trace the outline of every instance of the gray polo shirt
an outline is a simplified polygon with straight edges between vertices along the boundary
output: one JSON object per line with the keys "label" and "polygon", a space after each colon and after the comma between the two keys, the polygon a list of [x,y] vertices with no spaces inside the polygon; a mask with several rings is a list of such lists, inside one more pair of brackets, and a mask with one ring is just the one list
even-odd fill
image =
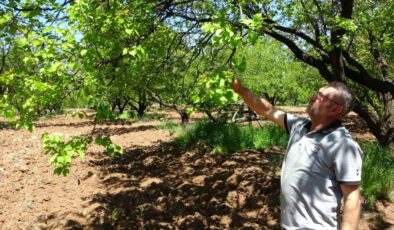
{"label": "gray polo shirt", "polygon": [[342,194],[340,187],[340,183],[351,184],[360,184],[361,180],[361,174],[363,153],[359,146],[352,138],[347,130],[338,122],[334,123],[322,130],[308,133],[311,124],[309,119],[295,116],[290,114],[285,114],[285,121],[286,129],[290,135],[287,151],[282,165],[281,184],[281,217],[282,227],[289,229],[339,229],[340,223],[339,211]]}

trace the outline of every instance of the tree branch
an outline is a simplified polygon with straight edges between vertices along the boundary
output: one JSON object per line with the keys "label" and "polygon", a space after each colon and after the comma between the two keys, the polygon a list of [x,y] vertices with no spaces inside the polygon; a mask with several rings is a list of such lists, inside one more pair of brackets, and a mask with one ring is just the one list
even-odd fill
{"label": "tree branch", "polygon": [[378,65],[378,67],[380,71],[382,79],[387,79],[387,77],[389,74],[389,68],[386,61],[385,60],[379,51],[375,46],[374,44],[375,44],[376,39],[371,30],[369,30],[368,33],[369,37],[370,51],[371,53]]}
{"label": "tree branch", "polygon": [[372,90],[376,92],[385,93],[389,93],[394,94],[394,85],[392,82],[386,81],[381,80],[374,78],[368,76],[367,72],[359,72],[352,69],[345,65],[344,68],[346,76],[353,81],[365,86]]}
{"label": "tree branch", "polygon": [[308,55],[297,46],[294,41],[267,28],[264,28],[263,31],[266,34],[281,42],[287,46],[299,60],[304,62],[318,69],[323,78],[324,78],[328,81],[330,81],[334,80],[334,77],[327,67],[326,63],[313,57],[309,55]]}
{"label": "tree branch", "polygon": [[3,48],[2,51],[2,56],[1,60],[2,59],[1,63],[0,74],[2,73],[5,67],[6,63],[6,57],[8,54],[10,50],[10,47],[6,53],[4,47],[1,48]]}
{"label": "tree branch", "polygon": [[283,32],[289,33],[297,36],[301,38],[305,41],[312,45],[316,48],[320,49],[320,50],[324,51],[324,49],[322,45],[318,42],[310,37],[304,33],[296,29],[284,27],[285,26],[283,26],[276,25],[272,27],[276,29],[277,29]]}

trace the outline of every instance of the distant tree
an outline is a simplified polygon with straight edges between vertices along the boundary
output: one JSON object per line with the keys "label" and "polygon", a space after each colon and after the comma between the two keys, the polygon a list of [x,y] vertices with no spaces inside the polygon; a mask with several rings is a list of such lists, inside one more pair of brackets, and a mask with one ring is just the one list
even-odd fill
{"label": "distant tree", "polygon": [[318,87],[324,84],[323,80],[316,78],[318,72],[306,65],[293,59],[291,55],[280,43],[270,39],[265,38],[260,40],[255,44],[246,46],[239,49],[237,54],[237,58],[247,60],[246,64],[245,71],[240,73],[239,77],[248,88],[257,94],[266,98],[274,105],[278,103],[285,104],[307,104],[309,98],[315,91]]}

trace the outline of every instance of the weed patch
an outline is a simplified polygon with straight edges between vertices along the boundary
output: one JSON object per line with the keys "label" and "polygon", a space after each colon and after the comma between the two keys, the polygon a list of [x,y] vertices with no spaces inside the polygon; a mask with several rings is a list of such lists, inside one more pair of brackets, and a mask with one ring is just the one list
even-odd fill
{"label": "weed patch", "polygon": [[364,159],[362,177],[362,185],[361,187],[362,193],[369,205],[373,204],[375,200],[380,199],[391,200],[392,202],[393,198],[392,195],[394,187],[394,153],[387,148],[383,148],[376,143],[361,143],[361,147],[364,152]]}
{"label": "weed patch", "polygon": [[[181,130],[177,136],[176,139],[177,144],[184,148],[194,148],[201,140],[216,152],[229,154],[238,151],[249,149],[264,149],[271,146],[278,146],[284,148],[287,146],[288,137],[284,130],[272,125],[263,126],[263,127],[242,126],[234,124],[227,124],[215,123],[207,121],[203,121],[188,125]],[[173,130],[175,127],[168,124],[166,129]]]}

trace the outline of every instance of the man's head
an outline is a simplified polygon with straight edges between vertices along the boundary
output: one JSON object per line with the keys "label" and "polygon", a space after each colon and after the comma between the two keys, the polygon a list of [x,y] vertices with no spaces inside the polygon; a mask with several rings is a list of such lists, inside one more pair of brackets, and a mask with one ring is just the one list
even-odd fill
{"label": "man's head", "polygon": [[344,84],[340,82],[332,82],[326,86],[319,89],[310,99],[310,103],[307,109],[308,114],[312,119],[316,118],[319,119],[332,120],[336,120],[340,119],[350,112],[353,108],[354,103],[352,94],[348,87]]}

